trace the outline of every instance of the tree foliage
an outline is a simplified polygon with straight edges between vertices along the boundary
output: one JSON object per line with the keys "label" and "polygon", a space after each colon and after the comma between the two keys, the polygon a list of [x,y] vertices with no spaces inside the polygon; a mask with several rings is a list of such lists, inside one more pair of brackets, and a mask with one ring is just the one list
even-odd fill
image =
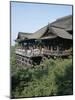
{"label": "tree foliage", "polygon": [[34,68],[24,69],[25,66],[21,68],[17,68],[17,66],[15,60],[15,55],[13,55],[13,58],[11,60],[11,94],[12,98],[23,97],[29,97],[46,96],[63,95],[72,95],[73,93],[73,69],[72,60],[71,58],[67,59],[64,59],[60,58],[62,59],[59,58],[55,60],[53,59],[47,59],[39,65],[34,66]]}

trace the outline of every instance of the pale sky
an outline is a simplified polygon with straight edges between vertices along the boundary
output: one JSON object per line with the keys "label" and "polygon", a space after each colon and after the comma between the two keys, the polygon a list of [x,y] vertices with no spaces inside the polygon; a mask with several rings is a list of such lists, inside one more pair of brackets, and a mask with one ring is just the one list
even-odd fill
{"label": "pale sky", "polygon": [[44,26],[48,24],[48,22],[50,23],[61,17],[69,15],[73,14],[72,13],[72,6],[70,5],[58,5],[54,4],[56,5],[52,4],[41,4],[31,3],[27,3],[23,2],[25,3],[17,2],[11,2],[11,45],[14,45],[15,43],[15,41],[14,41],[16,38],[18,34],[18,32],[23,32],[32,33],[36,31]]}

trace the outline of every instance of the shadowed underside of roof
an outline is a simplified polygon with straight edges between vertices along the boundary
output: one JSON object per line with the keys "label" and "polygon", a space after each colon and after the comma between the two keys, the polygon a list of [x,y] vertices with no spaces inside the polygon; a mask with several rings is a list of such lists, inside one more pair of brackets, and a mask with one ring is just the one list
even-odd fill
{"label": "shadowed underside of roof", "polygon": [[24,40],[28,39],[26,40],[31,39],[50,39],[54,38],[59,37],[66,39],[72,39],[72,35],[68,33],[68,31],[72,31],[72,15],[68,16],[58,19],[54,22],[50,24],[45,26],[37,31],[33,33],[25,33],[19,32],[18,36],[16,40],[18,41],[23,40]]}

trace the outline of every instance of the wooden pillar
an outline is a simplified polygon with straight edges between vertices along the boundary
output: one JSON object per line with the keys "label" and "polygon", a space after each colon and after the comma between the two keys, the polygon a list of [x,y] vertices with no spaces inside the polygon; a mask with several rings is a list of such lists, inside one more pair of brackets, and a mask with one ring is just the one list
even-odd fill
{"label": "wooden pillar", "polygon": [[51,45],[51,52],[53,52],[53,47]]}
{"label": "wooden pillar", "polygon": [[59,46],[57,44],[57,54],[59,51]]}
{"label": "wooden pillar", "polygon": [[47,48],[49,51],[49,44]]}

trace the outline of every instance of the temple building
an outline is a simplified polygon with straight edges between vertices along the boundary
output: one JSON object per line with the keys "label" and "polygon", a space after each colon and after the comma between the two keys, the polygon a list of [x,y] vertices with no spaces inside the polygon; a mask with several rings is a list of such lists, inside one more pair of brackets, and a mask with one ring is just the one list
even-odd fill
{"label": "temple building", "polygon": [[41,60],[45,58],[46,57],[50,58],[51,57],[57,57],[55,58],[60,57],[66,57],[70,55],[72,55],[73,37],[72,38],[73,34],[73,28],[72,23],[73,17],[74,16],[71,15],[67,16],[60,18],[55,21],[51,23],[47,23],[49,24],[45,26],[37,31],[33,33],[27,33],[19,32],[16,40],[15,41],[17,42],[18,46],[16,49],[16,61],[18,65],[27,65],[36,64],[40,64]]}

